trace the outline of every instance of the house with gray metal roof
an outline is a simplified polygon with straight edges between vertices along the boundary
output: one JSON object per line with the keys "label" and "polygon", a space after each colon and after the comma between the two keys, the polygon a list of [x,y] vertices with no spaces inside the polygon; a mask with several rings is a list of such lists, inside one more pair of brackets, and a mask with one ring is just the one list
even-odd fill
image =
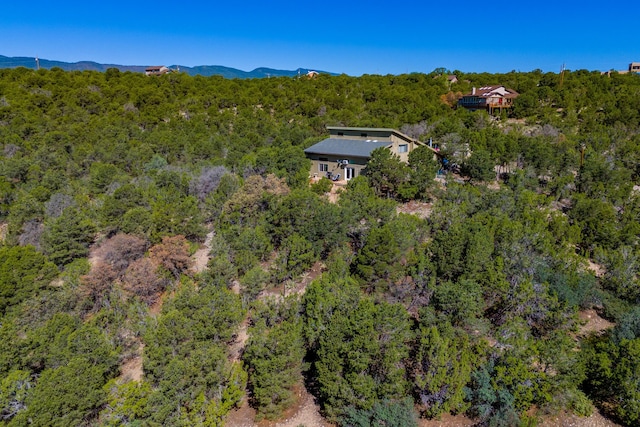
{"label": "house with gray metal roof", "polygon": [[334,180],[349,180],[361,174],[375,149],[382,147],[386,148],[399,157],[401,161],[408,162],[408,154],[419,146],[424,146],[425,144],[394,129],[382,128],[336,127],[327,127],[330,134],[328,138],[304,150],[306,156],[312,161],[311,172],[311,177],[327,177]]}

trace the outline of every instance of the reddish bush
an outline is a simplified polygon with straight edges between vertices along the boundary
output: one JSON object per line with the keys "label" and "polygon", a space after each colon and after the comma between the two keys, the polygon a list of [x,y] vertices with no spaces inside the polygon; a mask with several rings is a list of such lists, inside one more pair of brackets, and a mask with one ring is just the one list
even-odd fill
{"label": "reddish bush", "polygon": [[138,296],[143,301],[149,305],[153,304],[158,298],[167,285],[167,279],[161,277],[158,273],[158,263],[149,258],[141,258],[131,263],[124,274],[123,283],[124,290],[131,294]]}
{"label": "reddish bush", "polygon": [[169,271],[178,279],[181,273],[188,269],[191,264],[191,260],[189,256],[189,244],[184,236],[179,235],[177,236],[167,236],[163,237],[162,243],[155,245],[150,249],[149,254],[151,259]]}
{"label": "reddish bush", "polygon": [[81,278],[81,283],[80,292],[82,296],[92,301],[94,307],[98,307],[101,305],[102,301],[111,288],[113,283],[117,278],[117,273],[111,265],[103,262],[98,262],[91,270],[89,273]]}

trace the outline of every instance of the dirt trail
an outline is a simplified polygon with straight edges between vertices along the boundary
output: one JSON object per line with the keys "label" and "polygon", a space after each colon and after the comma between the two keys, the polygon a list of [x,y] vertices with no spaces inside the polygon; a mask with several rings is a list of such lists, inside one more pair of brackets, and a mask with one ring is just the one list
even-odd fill
{"label": "dirt trail", "polygon": [[[259,423],[255,422],[256,411],[249,407],[246,397],[240,407],[229,414],[224,425],[230,427],[296,427],[300,426],[311,427],[326,427],[333,426],[320,415],[320,409],[314,398],[302,384],[298,389],[296,398],[297,404],[285,412],[283,420],[275,422],[263,421]],[[321,262],[315,262],[310,271],[305,273],[286,290],[288,295],[295,294],[302,295],[310,283],[322,273],[324,266]],[[249,312],[240,327],[230,350],[230,361],[238,362],[242,355],[248,338]],[[276,296],[277,301],[282,301],[282,288],[262,291],[257,298],[262,299]],[[232,291],[239,295],[241,291],[239,282],[235,280],[232,284]]]}
{"label": "dirt trail", "polygon": [[297,397],[299,404],[292,416],[285,417],[284,421],[277,422],[264,427],[297,427],[302,425],[306,427],[328,427],[333,425],[329,423],[321,417],[319,412],[320,408],[315,402],[314,398],[303,386]]}
{"label": "dirt trail", "polygon": [[139,342],[139,346],[137,352],[135,356],[129,359],[121,365],[120,370],[121,373],[118,379],[120,383],[121,382],[133,381],[137,382],[141,382],[144,374],[143,369],[143,360],[142,356],[144,347],[144,343]]}
{"label": "dirt trail", "polygon": [[[242,355],[248,339],[249,314],[248,312],[242,323],[241,323],[233,343],[231,344],[229,354],[229,360],[233,363],[239,362]],[[241,291],[240,283],[235,279],[232,283],[232,287],[231,289],[234,294],[239,295]]]}
{"label": "dirt trail", "polygon": [[192,256],[193,262],[191,269],[194,273],[199,273],[205,270],[207,266],[209,259],[209,253],[211,249],[211,244],[215,233],[212,231],[206,235],[205,241],[202,247],[197,250]]}
{"label": "dirt trail", "polygon": [[334,425],[326,421],[319,413],[320,408],[315,402],[314,397],[302,386],[298,389],[296,399],[297,403],[286,411],[282,419],[278,421],[265,421],[255,422],[255,418],[256,412],[245,403],[242,407],[232,412],[226,419],[225,427],[297,427],[301,426],[308,427],[333,427]]}

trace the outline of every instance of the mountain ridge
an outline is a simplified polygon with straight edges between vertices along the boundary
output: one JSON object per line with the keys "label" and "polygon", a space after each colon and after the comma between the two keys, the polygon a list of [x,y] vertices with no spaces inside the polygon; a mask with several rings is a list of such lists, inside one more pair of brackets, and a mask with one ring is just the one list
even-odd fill
{"label": "mountain ridge", "polygon": [[[60,68],[66,71],[87,71],[87,70],[103,72],[110,68],[116,68],[123,72],[129,71],[143,73],[149,65],[133,65],[105,64],[92,61],[88,61],[68,62],[38,58],[36,63],[36,57],[11,57],[0,55],[0,68],[12,68],[23,67],[36,69],[39,62],[39,68],[50,69],[56,67]],[[281,77],[293,77],[299,75],[307,74],[311,69],[303,68],[299,68],[295,70],[286,70],[274,69],[266,67],[258,67],[251,71],[245,71],[235,68],[218,65],[202,65],[191,67],[175,64],[167,66],[173,70],[178,70],[192,76],[199,75],[207,77],[217,75],[231,79],[236,78],[243,79],[258,78]],[[316,70],[317,72],[325,74],[338,75],[337,73]]]}

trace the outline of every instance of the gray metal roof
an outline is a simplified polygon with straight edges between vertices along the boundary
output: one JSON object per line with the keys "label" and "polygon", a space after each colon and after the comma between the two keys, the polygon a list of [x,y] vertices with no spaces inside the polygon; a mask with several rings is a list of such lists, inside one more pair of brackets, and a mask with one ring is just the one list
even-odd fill
{"label": "gray metal roof", "polygon": [[328,138],[304,150],[305,153],[314,154],[334,155],[348,157],[356,157],[369,158],[373,150],[380,147],[385,147],[391,145],[391,142],[387,141],[368,141],[360,139]]}

